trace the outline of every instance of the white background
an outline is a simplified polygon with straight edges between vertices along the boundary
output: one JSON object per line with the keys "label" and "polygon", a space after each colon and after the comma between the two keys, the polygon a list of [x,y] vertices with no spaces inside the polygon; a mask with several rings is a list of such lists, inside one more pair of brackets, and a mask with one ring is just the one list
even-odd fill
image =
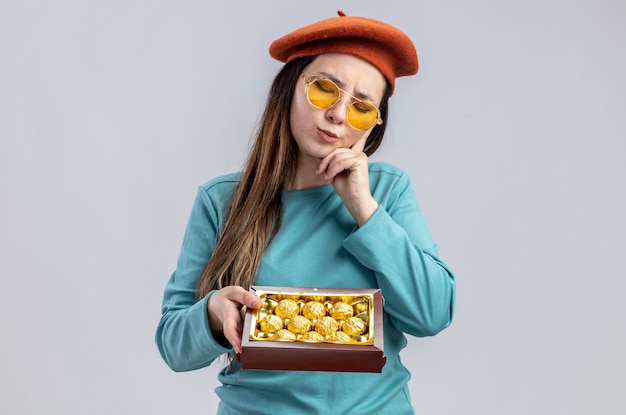
{"label": "white background", "polygon": [[390,161],[408,170],[441,256],[455,271],[459,287],[454,324],[435,338],[412,339],[402,358],[413,374],[410,386],[417,414],[625,414],[624,251],[626,245],[625,149],[626,127],[626,4],[621,0],[533,0],[353,1],[140,1],[19,0],[0,4],[0,318],[0,414],[161,414],[214,412],[217,367],[181,374],[172,373],[161,360],[154,342],[163,288],[174,267],[197,186],[216,175],[239,169],[270,82],[280,65],[267,55],[270,41],[302,25],[336,15],[336,10],[385,20],[404,30],[416,42],[421,64],[418,76],[399,79],[391,104],[388,136],[374,159]]}

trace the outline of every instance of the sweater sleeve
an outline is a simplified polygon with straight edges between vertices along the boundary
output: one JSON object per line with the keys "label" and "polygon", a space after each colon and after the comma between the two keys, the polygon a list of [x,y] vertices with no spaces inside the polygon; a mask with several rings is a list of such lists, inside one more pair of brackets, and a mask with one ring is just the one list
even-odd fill
{"label": "sweater sleeve", "polygon": [[438,258],[438,247],[432,240],[416,200],[407,174],[403,172],[395,182],[382,194],[374,194],[379,200],[379,207],[371,218],[344,241],[344,248],[366,267],[373,271],[384,296],[384,307],[397,329],[415,336],[429,336],[437,334],[451,323],[454,311],[455,291],[455,283],[453,275],[446,265]]}
{"label": "sweater sleeve", "polygon": [[170,278],[165,288],[162,306],[162,316],[156,331],[156,342],[162,357],[173,371],[188,371],[210,365],[213,360],[232,349],[223,346],[212,336],[208,318],[207,303],[212,292],[199,301],[195,300],[196,287],[201,273],[212,253],[218,228],[219,213],[204,188],[200,188],[193,206],[185,233],[176,269]]}

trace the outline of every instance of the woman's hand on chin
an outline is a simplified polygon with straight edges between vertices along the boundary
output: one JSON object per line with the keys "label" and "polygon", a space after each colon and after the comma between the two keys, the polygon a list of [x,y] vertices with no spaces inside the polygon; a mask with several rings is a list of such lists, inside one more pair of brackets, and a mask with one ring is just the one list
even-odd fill
{"label": "woman's hand on chin", "polygon": [[334,150],[327,156],[321,160],[316,171],[318,175],[324,175],[324,182],[332,185],[359,226],[364,224],[378,208],[378,204],[371,194],[369,182],[368,156],[363,151],[367,136],[365,135],[350,148],[339,148]]}

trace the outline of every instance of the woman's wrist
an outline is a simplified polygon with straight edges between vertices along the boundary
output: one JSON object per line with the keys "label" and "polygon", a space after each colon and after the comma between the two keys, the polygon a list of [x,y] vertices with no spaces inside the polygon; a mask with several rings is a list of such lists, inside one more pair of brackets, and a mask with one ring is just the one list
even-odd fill
{"label": "woman's wrist", "polygon": [[216,315],[212,312],[210,308],[211,300],[211,295],[207,301],[206,310],[208,318],[208,322],[211,333],[214,339],[220,343],[223,347],[228,347],[228,342],[225,337],[223,333],[223,327],[222,323]]}
{"label": "woman's wrist", "polygon": [[351,206],[346,205],[349,211],[359,226],[361,226],[366,223],[375,212],[378,208],[379,204],[372,196],[366,200],[360,203],[356,203]]}

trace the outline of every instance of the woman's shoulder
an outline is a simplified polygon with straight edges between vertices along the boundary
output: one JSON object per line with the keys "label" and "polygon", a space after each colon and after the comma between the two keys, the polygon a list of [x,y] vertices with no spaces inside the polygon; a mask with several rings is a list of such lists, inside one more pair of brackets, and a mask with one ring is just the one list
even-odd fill
{"label": "woman's shoulder", "polygon": [[231,194],[238,184],[240,180],[241,176],[241,172],[234,172],[226,174],[219,175],[200,185],[200,189],[209,194],[222,194],[226,193]]}
{"label": "woman's shoulder", "polygon": [[407,175],[406,171],[398,166],[389,162],[370,162],[369,167],[370,175],[376,177],[376,176],[383,177],[393,177],[398,178]]}
{"label": "woman's shoulder", "polygon": [[378,194],[381,192],[388,196],[392,193],[402,193],[411,186],[411,181],[408,172],[396,165],[388,162],[373,162],[369,164],[369,175],[371,188],[374,193]]}

